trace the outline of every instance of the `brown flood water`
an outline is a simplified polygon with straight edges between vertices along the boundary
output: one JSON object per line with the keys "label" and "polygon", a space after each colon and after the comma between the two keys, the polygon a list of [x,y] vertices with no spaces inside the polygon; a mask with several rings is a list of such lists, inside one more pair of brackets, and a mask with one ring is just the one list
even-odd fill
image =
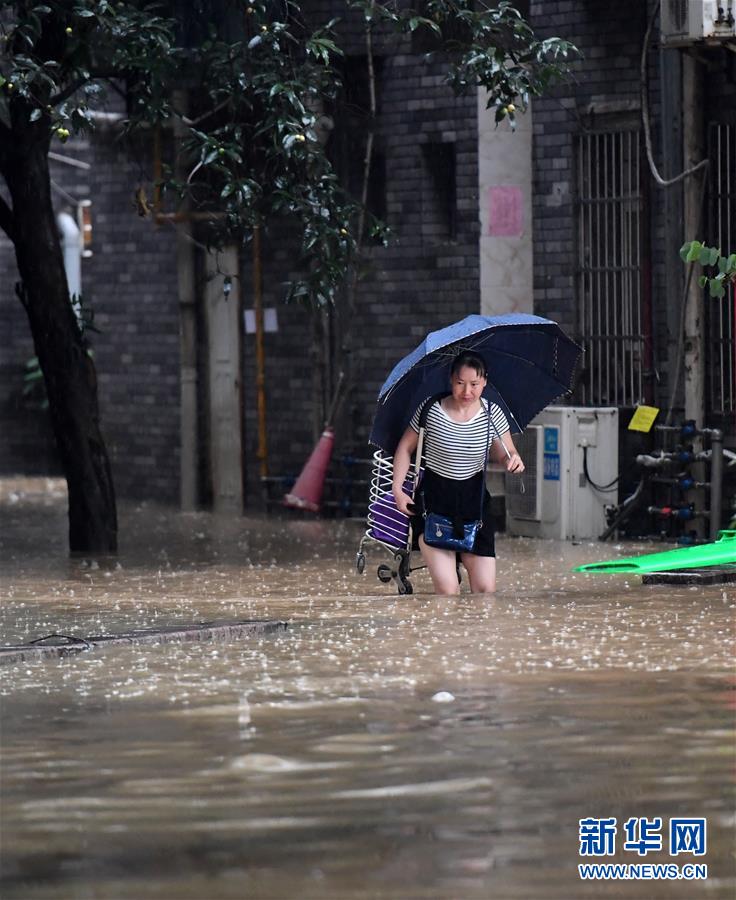
{"label": "brown flood water", "polygon": [[[643,545],[571,544],[499,537],[499,592],[494,596],[435,597],[424,571],[413,576],[416,595],[402,598],[375,578],[375,567],[388,559],[377,547],[369,552],[365,576],[352,568],[362,524],[265,517],[226,519],[141,507],[122,510],[120,560],[92,565],[66,557],[65,496],[58,483],[6,482],[0,488],[2,576],[1,643],[19,643],[56,632],[87,636],[162,625],[253,617],[288,619],[289,631],[241,642],[115,648],[2,668],[1,897],[6,898],[267,898],[507,900],[598,898],[733,898],[736,890],[734,863],[734,586],[681,587],[643,586],[635,576],[574,576],[574,564],[654,549]],[[707,881],[582,881],[577,864],[588,862],[708,864]],[[616,817],[619,829],[614,857],[579,857],[579,819]],[[707,818],[707,854],[669,856],[669,817]],[[662,818],[663,849],[643,855],[623,849],[625,820],[643,816]]]}

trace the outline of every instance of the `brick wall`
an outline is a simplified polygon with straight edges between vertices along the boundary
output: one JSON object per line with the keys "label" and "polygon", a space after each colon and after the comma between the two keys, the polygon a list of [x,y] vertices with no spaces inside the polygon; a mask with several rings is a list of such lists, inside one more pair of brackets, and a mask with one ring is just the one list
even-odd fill
{"label": "brick wall", "polygon": [[[179,373],[178,307],[173,234],[137,216],[133,201],[134,186],[151,177],[150,138],[137,143],[122,140],[118,130],[101,127],[92,138],[77,138],[51,148],[58,153],[91,166],[87,171],[54,161],[51,170],[57,212],[69,207],[68,198],[92,200],[93,256],[82,261],[82,289],[84,301],[94,312],[94,324],[101,332],[88,334],[97,368],[102,429],[111,459],[115,483],[120,496],[174,501],[178,495],[178,427]],[[0,264],[5,275],[0,292],[0,319],[3,331],[1,380],[3,433],[0,473],[40,474],[60,471],[47,413],[26,407],[21,398],[24,363],[34,352],[27,318],[12,289],[18,276],[11,244],[0,242]]]}
{"label": "brick wall", "polygon": [[534,134],[533,153],[535,311],[556,320],[572,334],[579,332],[575,277],[576,268],[575,193],[575,138],[581,131],[581,120],[591,106],[614,103],[623,106],[628,100],[635,109],[639,100],[639,56],[646,23],[644,5],[638,0],[627,0],[614,4],[581,0],[539,0],[531,3],[530,20],[537,33],[544,38],[557,35],[572,41],[582,52],[583,58],[575,62],[573,79],[552,89],[543,97],[533,99]]}
{"label": "brick wall", "polygon": [[2,273],[2,298],[0,302],[0,333],[2,337],[0,356],[0,383],[2,390],[0,397],[0,419],[2,423],[0,443],[0,474],[15,473],[33,475],[56,474],[58,470],[55,447],[47,413],[24,398],[24,376],[26,364],[35,354],[26,315],[14,291],[17,275],[9,242],[3,238],[0,242],[0,269]]}
{"label": "brick wall", "polygon": [[[394,236],[390,247],[368,246],[351,314],[343,299],[329,316],[282,303],[287,281],[296,276],[297,243],[291,231],[276,224],[264,235],[264,305],[278,308],[279,332],[265,334],[270,472],[296,476],[315,444],[341,363],[341,345],[349,344],[350,389],[337,422],[336,460],[344,453],[367,455],[367,439],[378,389],[395,362],[431,330],[479,309],[477,106],[475,94],[458,100],[444,84],[442,62],[411,51],[410,41],[393,38],[375,43],[380,82],[375,151],[385,160],[385,209]],[[102,130],[87,142],[76,140],[54,149],[92,164],[88,172],[54,163],[53,180],[71,196],[93,199],[94,257],[83,262],[84,293],[95,311],[101,334],[91,336],[99,376],[101,413],[119,495],[177,501],[179,475],[179,334],[174,233],[137,216],[131,200],[135,184],[152,178],[149,143],[124,144],[114,130]],[[636,112],[639,101],[639,54],[651,1],[623,0],[615,4],[589,0],[537,0],[530,5],[531,22],[542,36],[560,35],[574,41],[584,53],[571,84],[559,85],[534,103],[534,311],[558,320],[567,331],[577,333],[574,141],[587,108],[614,103]],[[24,312],[13,293],[15,269],[10,246],[0,240],[0,323],[4,332],[0,376],[4,440],[0,446],[0,472],[51,471],[56,464],[44,415],[21,408],[22,367],[33,351]],[[665,194],[651,187],[649,204],[656,363],[661,376],[655,400],[666,397],[672,322],[670,283],[678,263],[664,237]],[[451,144],[454,150],[457,200],[453,234],[439,218],[429,166],[431,144]],[[249,502],[259,502],[254,351],[254,337],[244,335],[246,456]],[[714,56],[709,73],[709,116],[733,117],[734,57],[724,53]],[[660,67],[659,51],[648,55],[655,159],[662,159]],[[348,52],[358,58],[365,53],[360,15],[352,12],[343,23]],[[332,12],[345,13],[344,3],[314,3],[313,21],[325,21]],[[245,308],[252,305],[249,252],[243,252],[243,295]],[[361,148],[363,134],[352,145]]]}
{"label": "brick wall", "polygon": [[[615,4],[582,0],[532,0],[530,21],[540,36],[562,35],[581,49],[584,58],[576,62],[573,82],[558,85],[543,97],[534,99],[534,140],[533,153],[535,312],[557,320],[573,334],[579,333],[579,314],[575,275],[577,269],[575,137],[594,123],[586,115],[589,109],[619,110],[621,115],[640,118],[640,56],[648,20],[654,5],[652,1],[626,0]],[[682,186],[663,189],[656,184],[643,160],[645,228],[649,229],[644,263],[649,266],[652,313],[653,356],[652,401],[666,409],[672,389],[671,376],[677,352],[680,301],[685,271],[677,253],[681,242],[677,225],[682,216]],[[671,178],[682,170],[682,113],[677,50],[660,51],[656,21],[647,58],[648,95],[654,160],[663,179]],[[705,69],[707,121],[734,121],[733,99],[736,94],[736,65],[727,50],[708,49]],[[675,404],[681,403],[681,386]]]}
{"label": "brick wall", "polygon": [[108,131],[95,139],[90,195],[97,210],[94,217],[94,255],[85,264],[85,277],[90,286],[98,325],[102,333],[93,337],[98,373],[103,424],[117,489],[122,497],[151,498],[168,501],[178,500],[179,462],[179,319],[174,229],[137,216],[133,202],[133,190],[144,174],[150,178],[150,141],[144,140],[126,148]]}
{"label": "brick wall", "polygon": [[[315,349],[315,322],[323,329],[322,315],[282,303],[288,280],[295,277],[296,244],[288,229],[275,226],[264,235],[264,305],[278,308],[279,332],[265,335],[270,471],[277,474],[297,474],[315,443],[340,363],[340,345],[350,342],[351,387],[338,421],[336,457],[345,452],[367,455],[367,438],[378,389],[395,362],[418,342],[425,332],[479,309],[479,295],[476,96],[457,100],[443,83],[443,64],[412,53],[408,41],[380,41],[374,47],[380,71],[380,107],[376,130],[376,150],[385,158],[387,221],[395,233],[391,247],[369,246],[352,315],[346,315],[344,305],[331,317],[332,350]],[[114,129],[97,132],[89,141],[73,140],[56,150],[91,164],[89,172],[54,164],[53,179],[74,198],[93,198],[94,257],[83,261],[84,296],[95,310],[95,322],[102,333],[91,338],[98,370],[102,421],[119,495],[176,501],[178,490],[179,347],[174,234],[137,217],[131,200],[136,183],[151,179],[150,146],[124,144]],[[14,266],[9,246],[0,245],[0,260],[8,275],[0,292],[0,314],[8,340],[3,358],[2,381],[5,398],[19,394],[22,363],[33,353],[24,314],[11,289]],[[27,470],[29,457],[41,468],[53,467],[53,451],[44,463],[37,451],[44,415],[24,413],[6,399],[2,419],[16,440],[4,444],[0,465],[5,472]],[[437,220],[425,144],[450,143],[455,151],[457,210],[453,236]],[[245,334],[245,452],[250,501],[259,500],[254,355],[254,337]],[[347,15],[343,26],[349,53],[365,54],[361,20],[358,14]],[[252,306],[249,253],[243,253],[243,305]],[[330,4],[315,4],[314,21],[323,21],[330,15]],[[332,4],[343,15],[345,4]]]}
{"label": "brick wall", "polygon": [[[284,279],[297,273],[293,270],[294,245],[273,235],[272,244],[277,246],[265,267],[266,305],[278,305],[280,332],[265,335],[270,469],[273,474],[297,475],[313,448],[340,362],[339,343],[350,341],[350,389],[337,422],[335,461],[345,453],[366,457],[369,450],[367,442],[378,390],[395,363],[415,346],[427,332],[479,309],[477,114],[475,94],[457,100],[443,83],[443,65],[410,52],[408,41],[398,44],[395,38],[389,44],[378,42],[375,48],[380,75],[376,148],[386,163],[386,219],[394,234],[389,247],[367,246],[364,269],[356,293],[353,316],[346,317],[344,296],[331,320],[333,329],[339,331],[332,370],[327,372],[328,389],[321,389],[321,371],[326,354],[312,351],[315,314],[279,304]],[[455,150],[457,209],[454,238],[447,237],[436,219],[425,145],[433,143],[451,143]],[[246,436],[250,494],[257,497],[255,452],[257,437],[252,336],[246,336]],[[345,23],[348,52],[364,54],[362,30],[354,18]]]}

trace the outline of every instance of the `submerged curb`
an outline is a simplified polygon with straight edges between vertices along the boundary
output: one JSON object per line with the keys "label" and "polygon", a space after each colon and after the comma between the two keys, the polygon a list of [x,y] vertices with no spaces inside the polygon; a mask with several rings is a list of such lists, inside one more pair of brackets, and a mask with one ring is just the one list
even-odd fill
{"label": "submerged curb", "polygon": [[731,583],[736,582],[736,565],[695,569],[687,569],[664,572],[655,572],[642,575],[642,584],[677,584],[706,585]]}
{"label": "submerged curb", "polygon": [[231,622],[209,622],[131,631],[117,634],[81,638],[77,636],[62,634],[53,634],[28,644],[0,647],[0,665],[54,657],[61,657],[99,648],[137,644],[162,644],[180,642],[213,642],[220,643],[287,630],[289,623],[279,620],[246,620]]}

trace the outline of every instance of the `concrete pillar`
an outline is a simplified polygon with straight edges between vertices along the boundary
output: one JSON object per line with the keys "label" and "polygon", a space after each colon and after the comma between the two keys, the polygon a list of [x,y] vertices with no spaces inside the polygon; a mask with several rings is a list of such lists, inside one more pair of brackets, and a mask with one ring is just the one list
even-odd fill
{"label": "concrete pillar", "polygon": [[[182,511],[195,511],[198,505],[198,397],[196,301],[197,297],[195,259],[195,245],[192,238],[193,222],[186,218],[177,224],[176,233],[177,280],[180,316],[180,504]],[[181,150],[181,143],[188,131],[179,117],[175,116],[172,121],[177,151]],[[174,104],[183,114],[188,111],[189,104],[188,91],[180,90],[174,92]],[[176,177],[181,181],[187,179],[183,153],[176,152]],[[184,203],[181,212],[187,214],[190,204]]]}
{"label": "concrete pillar", "polygon": [[[242,445],[241,323],[240,283],[238,250],[236,246],[230,245],[218,253],[209,253],[206,258],[205,307],[208,340],[209,428],[213,508],[215,512],[243,512]],[[224,289],[226,276],[230,278],[231,288],[229,292]]]}
{"label": "concrete pillar", "polygon": [[533,312],[532,193],[532,108],[523,114],[517,111],[515,132],[510,129],[507,119],[495,126],[494,109],[486,110],[487,94],[482,88],[478,93],[478,147],[480,222],[480,260],[481,314],[496,315],[515,312]]}

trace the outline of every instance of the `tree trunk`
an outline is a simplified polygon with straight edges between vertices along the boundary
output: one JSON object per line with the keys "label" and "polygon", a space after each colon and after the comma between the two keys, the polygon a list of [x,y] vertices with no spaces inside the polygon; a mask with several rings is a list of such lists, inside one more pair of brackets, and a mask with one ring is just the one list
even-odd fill
{"label": "tree trunk", "polygon": [[12,235],[21,282],[19,293],[28,315],[36,353],[44,376],[53,428],[68,487],[69,546],[72,553],[114,553],[117,549],[117,521],[115,497],[109,461],[99,425],[96,372],[70,303],[62,254],[51,198],[46,141],[30,129],[26,133],[27,140],[20,141],[11,149],[5,147],[0,164],[12,201]]}

